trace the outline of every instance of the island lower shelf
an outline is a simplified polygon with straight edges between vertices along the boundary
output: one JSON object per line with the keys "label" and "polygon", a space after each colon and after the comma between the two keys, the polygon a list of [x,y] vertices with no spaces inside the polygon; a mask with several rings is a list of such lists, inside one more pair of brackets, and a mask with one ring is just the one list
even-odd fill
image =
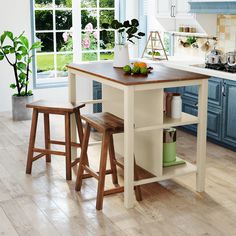
{"label": "island lower shelf", "polygon": [[181,176],[186,175],[191,173],[195,173],[197,172],[197,168],[196,165],[189,162],[185,160],[186,163],[184,164],[173,166],[167,167],[163,167],[163,171],[161,176],[157,176],[149,178],[143,179],[136,181],[134,181],[134,185],[141,185],[159,181],[170,179]]}

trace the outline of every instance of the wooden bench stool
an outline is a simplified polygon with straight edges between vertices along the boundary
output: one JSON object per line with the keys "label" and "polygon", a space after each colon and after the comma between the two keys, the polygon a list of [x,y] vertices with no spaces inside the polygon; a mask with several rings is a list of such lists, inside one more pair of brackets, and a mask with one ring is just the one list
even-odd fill
{"label": "wooden bench stool", "polygon": [[[115,154],[113,139],[113,134],[122,133],[124,132],[124,124],[123,119],[119,118],[112,114],[106,112],[104,113],[99,113],[80,117],[86,121],[85,131],[82,146],[80,159],[76,182],[75,190],[80,191],[82,183],[83,178],[93,177],[98,180],[98,184],[96,206],[96,210],[101,210],[103,206],[103,197],[110,194],[123,192],[125,188],[118,185],[117,170],[116,165],[124,169],[124,165],[116,159]],[[91,128],[95,129],[102,134],[102,142],[99,172],[96,172],[89,167],[88,162],[87,152],[89,140],[90,132]],[[113,183],[116,187],[108,190],[104,190],[105,180],[106,174],[111,174]],[[136,198],[139,202],[142,200],[140,186],[136,186],[135,189]],[[109,149],[110,165],[111,169],[106,171],[107,155]],[[138,178],[136,163],[135,164],[134,179],[137,180]],[[88,174],[84,174],[85,170]]]}
{"label": "wooden bench stool", "polygon": [[[66,179],[70,181],[72,177],[71,168],[79,162],[79,158],[76,158],[72,163],[71,158],[71,146],[77,147],[81,147],[82,142],[83,138],[83,129],[81,121],[80,113],[80,109],[86,105],[84,104],[77,104],[73,105],[70,103],[61,103],[63,104],[42,100],[40,100],[27,105],[26,108],[33,108],[32,120],[31,127],[29,144],[26,171],[27,174],[31,174],[32,168],[32,163],[41,157],[46,156],[46,162],[51,162],[51,154],[65,156],[66,162]],[[58,141],[50,139],[50,114],[64,115],[65,119],[65,141]],[[44,125],[45,145],[45,149],[36,148],[35,145],[36,134],[37,130],[38,116],[39,113],[43,113],[44,117]],[[71,120],[71,114],[74,114],[75,116],[79,138],[79,143],[71,142],[71,130],[70,126]],[[65,152],[51,150],[51,144],[61,145],[65,145]],[[35,152],[40,154],[34,156]]]}

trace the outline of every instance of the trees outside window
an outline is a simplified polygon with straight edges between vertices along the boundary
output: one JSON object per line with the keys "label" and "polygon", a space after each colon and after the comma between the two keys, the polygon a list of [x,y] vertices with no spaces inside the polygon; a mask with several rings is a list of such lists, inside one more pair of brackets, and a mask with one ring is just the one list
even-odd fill
{"label": "trees outside window", "polygon": [[67,72],[66,65],[73,61],[73,46],[81,48],[79,55],[82,61],[108,60],[113,59],[113,51],[115,40],[115,33],[113,30],[109,30],[105,36],[101,25],[106,22],[108,23],[112,21],[116,16],[117,11],[115,2],[119,0],[78,0],[78,5],[73,7],[78,7],[80,3],[81,18],[77,17],[81,22],[81,29],[74,32],[79,32],[80,36],[81,46],[79,44],[73,45],[72,10],[72,0],[34,0],[33,6],[34,22],[34,42],[41,41],[44,47],[37,51],[35,56],[36,82],[37,85],[47,83],[65,82],[68,75]]}

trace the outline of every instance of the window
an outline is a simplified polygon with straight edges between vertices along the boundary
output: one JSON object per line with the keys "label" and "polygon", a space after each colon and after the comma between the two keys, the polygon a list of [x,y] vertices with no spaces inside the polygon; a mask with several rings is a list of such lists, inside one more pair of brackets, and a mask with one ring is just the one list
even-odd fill
{"label": "window", "polygon": [[[74,55],[77,58],[81,61],[86,61],[109,60],[113,59],[113,51],[115,40],[115,32],[112,30],[106,33],[103,32],[102,23],[109,22],[118,17],[118,0],[77,0],[77,4],[73,8],[78,7],[80,13],[74,9],[72,11],[72,0],[33,0],[33,40],[42,42],[44,47],[36,52],[34,67],[36,86],[38,87],[50,84],[54,85],[65,84],[67,80],[67,75],[66,65],[73,61],[73,52],[78,52],[79,55]],[[76,29],[72,30],[72,12],[77,16],[73,18],[79,20],[81,25],[80,29]],[[77,43],[73,46],[73,34],[75,34]]]}
{"label": "window", "polygon": [[72,62],[73,58],[72,31],[72,0],[34,0],[33,12],[34,14],[34,41],[41,41],[43,44],[43,48],[37,51],[35,57],[36,83],[38,85],[49,83],[61,82],[65,82],[67,76],[66,65],[71,62]]}
{"label": "window", "polygon": [[112,60],[114,55],[113,50],[115,42],[115,34],[114,30],[109,30],[108,32],[104,32],[102,26],[103,23],[110,23],[113,19],[117,18],[117,13],[116,8],[117,1],[113,0],[81,0],[81,29],[82,27],[81,36],[81,47],[82,51],[81,60],[84,61],[110,60]]}

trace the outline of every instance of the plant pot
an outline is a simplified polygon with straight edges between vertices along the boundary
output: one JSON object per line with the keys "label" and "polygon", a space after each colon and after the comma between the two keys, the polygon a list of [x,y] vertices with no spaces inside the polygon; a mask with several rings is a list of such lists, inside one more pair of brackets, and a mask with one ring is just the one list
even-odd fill
{"label": "plant pot", "polygon": [[113,66],[116,67],[121,68],[119,67],[124,67],[126,65],[130,65],[129,57],[128,44],[124,44],[126,45],[115,45],[114,50],[114,57]]}
{"label": "plant pot", "polygon": [[31,109],[26,108],[26,104],[33,102],[33,95],[29,96],[24,96],[20,97],[16,96],[12,96],[12,113],[13,121],[15,121],[30,120],[31,118],[32,113]]}

